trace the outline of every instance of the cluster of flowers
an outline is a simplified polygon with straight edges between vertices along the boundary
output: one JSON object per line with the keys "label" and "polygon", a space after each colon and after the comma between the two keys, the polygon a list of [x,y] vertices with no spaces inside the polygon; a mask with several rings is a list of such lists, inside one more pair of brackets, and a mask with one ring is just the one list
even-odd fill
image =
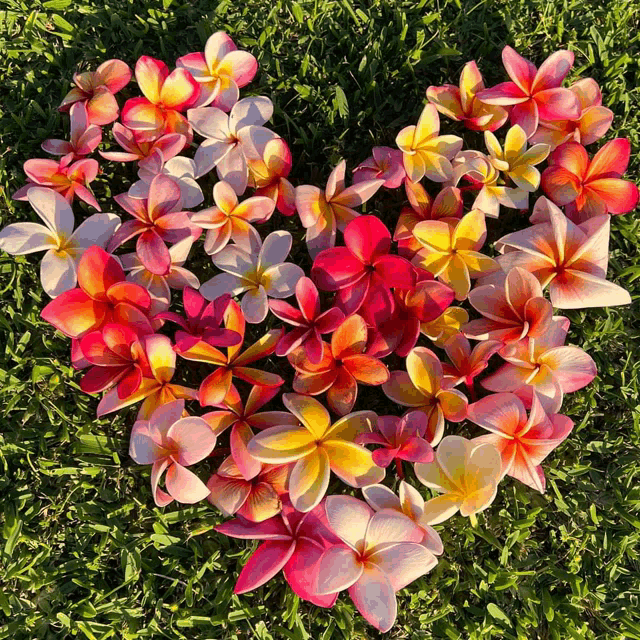
{"label": "cluster of flowers", "polygon": [[[41,271],[43,288],[52,298],[41,316],[72,340],[71,357],[87,393],[103,392],[98,417],[141,401],[129,448],[134,461],[150,466],[155,504],[210,502],[233,519],[215,528],[226,536],[263,541],[239,575],[236,594],[255,589],[283,570],[287,582],[301,598],[328,608],[345,588],[364,617],[379,630],[388,631],[396,618],[396,592],[435,566],[444,546],[433,527],[459,512],[473,519],[494,500],[499,482],[506,474],[542,493],[546,487],[541,461],[570,434],[574,423],[560,412],[563,395],[584,387],[597,375],[594,361],[578,347],[564,345],[570,321],[553,310],[629,304],[629,293],[606,279],[610,216],[632,210],[638,202],[638,187],[622,178],[631,152],[627,139],[607,141],[591,159],[584,147],[605,135],[613,120],[592,78],[561,87],[573,63],[573,53],[559,50],[538,69],[507,46],[502,57],[511,81],[486,89],[475,62],[465,65],[458,86],[430,87],[418,122],[397,134],[397,148],[379,147],[353,171],[353,183],[347,187],[345,161],[334,168],[324,189],[288,182],[293,160],[286,141],[264,126],[274,109],[268,97],[239,98],[239,90],[253,80],[258,62],[222,32],[208,39],[204,51],[179,58],[172,72],[163,62],[143,55],[134,66],[141,97],[128,98],[120,111],[115,95],[131,80],[131,69],[118,59],[105,62],[95,72],[79,73],[59,109],[70,112],[70,140],[46,140],[42,149],[62,159],[28,159],[23,166],[29,181],[14,197],[27,200],[45,224],[13,223],[0,232],[0,248],[16,255],[46,250]],[[113,213],[95,213],[74,230],[73,199],[101,210],[89,186],[100,170],[94,153],[108,124],[122,151],[98,151],[108,161],[137,163],[139,180],[113,200],[132,217],[123,222]],[[544,194],[534,204],[529,227],[506,235],[496,243],[498,257],[483,255],[487,217],[497,217],[501,207],[525,210],[541,184]],[[290,233],[276,230],[263,239],[253,225],[267,221],[275,212],[300,218],[313,264],[309,277],[287,258],[293,244]],[[381,190],[403,187],[408,198],[393,235],[378,217],[354,210]],[[286,382],[281,376],[255,368],[253,363],[274,353],[292,365],[294,393],[282,394],[283,410],[261,411]],[[377,386],[406,413],[401,417],[354,410],[360,384]],[[462,138],[440,134],[440,113],[484,134],[487,151],[462,150]],[[229,430],[229,454],[206,484],[188,468],[210,456],[220,435]],[[183,266],[204,229],[204,249],[220,272],[205,283]],[[213,369],[196,390],[174,382],[177,358],[211,364]],[[243,349],[246,323],[262,323],[270,312],[285,324]],[[490,433],[471,440],[445,433],[445,423],[467,419]],[[361,489],[363,498],[326,494],[331,472],[350,487]],[[212,207],[194,211],[205,199],[197,180],[216,169]],[[440,494],[427,500],[404,479],[407,462],[420,482]],[[479,382],[488,395],[476,400],[476,379],[496,356],[504,363]],[[398,495],[380,483],[393,462],[400,480]],[[405,359],[405,369],[390,371],[382,360],[392,352]],[[194,131],[204,138],[192,158],[178,155],[192,143]],[[171,289],[182,290],[182,313],[170,311]],[[198,417],[186,412],[186,399],[213,410]],[[135,251],[118,257],[111,252],[135,237]],[[446,354],[443,360],[430,348],[416,345],[422,336]],[[458,303],[467,300],[479,316],[473,320]],[[237,379],[252,386],[246,398],[238,391]],[[493,133],[509,120],[503,143]],[[316,396],[324,395],[336,422]],[[160,331],[175,324],[174,339]],[[549,160],[541,176],[536,166]]]}

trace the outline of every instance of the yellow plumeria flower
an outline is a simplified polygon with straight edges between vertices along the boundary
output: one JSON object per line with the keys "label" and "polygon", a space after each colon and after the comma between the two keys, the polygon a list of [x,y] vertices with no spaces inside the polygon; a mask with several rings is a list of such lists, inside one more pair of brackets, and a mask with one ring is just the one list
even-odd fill
{"label": "yellow plumeria flower", "polygon": [[495,135],[489,131],[485,131],[485,143],[490,155],[490,162],[497,170],[503,172],[520,188],[528,192],[533,192],[537,190],[540,184],[540,173],[534,166],[545,160],[549,154],[551,147],[547,144],[536,144],[527,150],[527,136],[524,130],[518,124],[508,130],[506,135],[503,149]]}
{"label": "yellow plumeria flower", "polygon": [[428,338],[438,347],[443,348],[446,343],[455,335],[460,332],[460,327],[469,321],[469,315],[466,310],[458,307],[449,307],[441,316],[429,322],[421,323],[420,329],[422,334]]}
{"label": "yellow plumeria flower", "polygon": [[462,148],[463,140],[457,136],[449,135],[439,136],[440,123],[437,108],[432,104],[427,104],[424,108],[416,125],[407,126],[396,136],[396,143],[403,153],[403,164],[409,178],[412,182],[417,182],[425,176],[435,182],[444,182],[450,180],[453,176],[451,160]]}

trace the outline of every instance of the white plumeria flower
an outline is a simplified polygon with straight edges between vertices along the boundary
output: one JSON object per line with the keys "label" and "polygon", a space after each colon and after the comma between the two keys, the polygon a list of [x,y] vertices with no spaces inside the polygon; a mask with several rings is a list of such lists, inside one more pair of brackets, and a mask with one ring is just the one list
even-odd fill
{"label": "white plumeria flower", "polygon": [[50,297],[54,298],[75,287],[77,282],[77,265],[85,250],[95,244],[104,249],[120,223],[120,217],[111,213],[101,213],[90,216],[74,231],[75,221],[71,206],[63,196],[49,188],[33,187],[27,191],[27,200],[46,225],[29,222],[10,224],[0,232],[0,248],[11,255],[22,255],[43,251],[47,251],[41,263],[40,275],[43,288]]}
{"label": "white plumeria flower", "polygon": [[237,195],[242,195],[246,189],[249,175],[247,157],[262,160],[261,152],[268,141],[278,137],[275,133],[261,126],[271,118],[273,111],[273,105],[270,99],[262,96],[241,99],[233,106],[229,114],[216,107],[205,107],[189,109],[187,113],[189,122],[195,131],[207,139],[198,148],[194,157],[197,169],[195,177],[201,177],[216,167],[219,179],[228,182],[233,188]]}
{"label": "white plumeria flower", "polygon": [[148,289],[152,302],[149,315],[153,316],[169,308],[171,297],[170,288],[181,290],[188,286],[198,290],[200,284],[199,279],[190,271],[182,267],[187,259],[193,243],[193,237],[187,237],[171,246],[169,252],[171,259],[171,265],[169,271],[164,275],[156,275],[146,269],[135,253],[126,254],[120,257],[124,270],[129,272],[125,278],[129,281]]}
{"label": "white plumeria flower", "polygon": [[196,165],[193,159],[182,156],[176,156],[170,159],[165,164],[162,150],[156,149],[148,157],[140,161],[138,173],[140,180],[136,182],[129,188],[128,195],[133,198],[142,199],[148,198],[150,185],[154,177],[161,174],[167,175],[172,178],[180,187],[183,208],[189,209],[197,206],[205,200],[202,190],[196,181]]}
{"label": "white plumeria flower", "polygon": [[289,297],[294,294],[297,282],[304,274],[303,270],[295,264],[284,262],[289,253],[292,243],[292,235],[285,231],[277,231],[268,235],[262,243],[257,233],[252,240],[254,246],[252,250],[248,251],[238,245],[229,245],[212,257],[213,264],[225,272],[217,275],[203,284],[199,291],[207,300],[213,300],[226,293],[236,296],[246,292],[241,301],[241,308],[247,322],[254,324],[262,322],[266,318],[268,311],[268,297],[281,299]]}

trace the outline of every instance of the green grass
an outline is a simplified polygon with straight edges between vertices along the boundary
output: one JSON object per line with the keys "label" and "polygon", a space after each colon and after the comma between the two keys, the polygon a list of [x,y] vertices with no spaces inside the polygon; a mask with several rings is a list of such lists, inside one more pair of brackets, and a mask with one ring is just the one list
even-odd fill
{"label": "green grass", "polygon": [[[392,144],[396,130],[416,120],[428,85],[455,81],[464,62],[476,58],[489,84],[504,80],[499,51],[508,43],[538,63],[557,48],[568,47],[577,53],[572,78],[591,75],[601,84],[605,103],[617,114],[609,136],[628,135],[635,152],[628,176],[638,182],[640,135],[640,6],[627,0],[579,1],[514,0],[507,2],[304,0],[184,1],[98,0],[6,0],[0,13],[0,154],[1,224],[32,218],[28,207],[9,198],[24,181],[22,162],[43,155],[38,146],[45,137],[59,137],[66,124],[56,109],[76,68],[91,68],[113,56],[132,64],[143,53],[168,61],[201,48],[209,34],[222,29],[259,58],[260,71],[249,91],[270,95],[277,106],[272,126],[289,141],[296,161],[292,182],[323,184],[331,168],[343,156],[352,169],[374,144]],[[81,393],[69,363],[68,342],[38,318],[46,300],[39,283],[37,259],[0,256],[0,402],[3,420],[0,436],[1,553],[0,638],[43,638],[336,639],[378,638],[343,595],[329,612],[300,602],[279,577],[246,597],[232,596],[233,584],[252,547],[210,531],[221,518],[210,506],[153,508],[148,470],[131,463],[126,450],[133,412],[96,421],[96,400]],[[585,348],[596,361],[601,375],[586,389],[570,396],[562,409],[577,423],[572,435],[545,463],[550,488],[543,497],[507,478],[476,530],[458,516],[440,527],[446,551],[436,569],[400,593],[398,622],[388,637],[426,639],[640,639],[640,559],[640,413],[640,318],[636,307],[572,312],[570,341]],[[639,221],[633,213],[613,220],[609,276],[639,298]],[[110,164],[105,162],[95,190],[100,201],[126,189],[132,169],[113,183]],[[508,214],[491,228],[492,240],[524,220]],[[363,393],[358,405],[391,411],[378,392]],[[391,224],[398,211],[393,201],[376,200],[376,212]],[[298,241],[303,235],[294,220],[285,222]]]}

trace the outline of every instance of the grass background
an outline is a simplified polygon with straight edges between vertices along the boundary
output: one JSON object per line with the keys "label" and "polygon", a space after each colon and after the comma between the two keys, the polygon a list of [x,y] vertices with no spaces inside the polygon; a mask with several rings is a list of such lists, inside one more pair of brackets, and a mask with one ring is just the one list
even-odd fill
{"label": "grass background", "polygon": [[[0,14],[0,225],[35,217],[24,204],[11,201],[11,193],[24,183],[23,161],[43,155],[38,144],[47,137],[59,137],[67,123],[56,111],[75,69],[92,69],[105,59],[118,56],[132,65],[142,53],[167,60],[201,49],[209,34],[223,29],[259,59],[260,71],[249,92],[270,95],[277,107],[271,126],[289,141],[295,160],[292,182],[323,184],[332,166],[345,157],[350,169],[367,156],[372,144],[392,144],[396,131],[418,118],[427,85],[457,81],[463,63],[475,58],[489,84],[504,80],[499,51],[508,43],[538,63],[557,48],[571,48],[577,55],[571,79],[592,75],[602,86],[604,102],[616,115],[609,137],[628,136],[635,151],[640,147],[640,5],[626,0],[403,1],[301,0],[186,1],[176,0],[4,0]],[[301,603],[280,578],[243,597],[232,596],[233,584],[252,547],[211,532],[220,516],[210,506],[153,508],[147,470],[128,461],[127,443],[133,412],[95,421],[96,400],[81,393],[69,364],[68,342],[38,318],[46,299],[40,288],[36,258],[0,257],[0,473],[0,638],[72,638],[359,639],[379,637],[343,595],[331,611]],[[584,347],[596,361],[601,375],[588,388],[569,397],[562,409],[576,422],[574,432],[545,465],[550,487],[543,497],[507,478],[476,530],[458,516],[439,528],[447,550],[435,570],[400,593],[398,621],[388,638],[640,639],[639,593],[640,489],[639,423],[640,322],[636,304],[629,308],[569,312],[572,342]],[[609,274],[639,298],[639,221],[633,213],[613,220]],[[114,182],[108,162],[94,188],[100,201],[126,189],[132,174],[130,167]],[[492,240],[526,221],[507,214],[497,223],[490,220]],[[375,391],[362,392],[357,407],[394,411]],[[376,200],[376,212],[392,225],[398,210],[393,201]],[[638,182],[638,155],[633,156],[628,176]],[[295,221],[284,221],[298,241],[303,233]],[[469,145],[480,140],[465,132]],[[295,257],[304,262],[304,248]]]}

